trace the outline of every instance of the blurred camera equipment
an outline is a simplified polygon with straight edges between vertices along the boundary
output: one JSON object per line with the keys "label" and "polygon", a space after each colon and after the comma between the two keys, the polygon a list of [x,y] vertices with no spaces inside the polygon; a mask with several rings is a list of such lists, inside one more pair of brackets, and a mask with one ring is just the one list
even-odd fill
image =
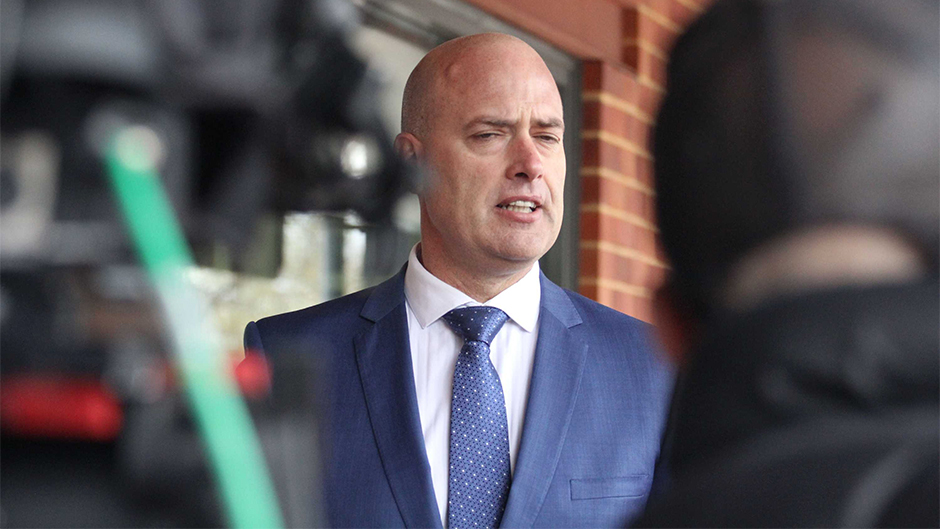
{"label": "blurred camera equipment", "polygon": [[[132,241],[125,221],[151,214],[117,198],[108,181],[117,171],[108,165],[118,135],[133,131],[134,154],[147,162],[189,245],[198,257],[222,244],[240,264],[255,224],[261,216],[313,210],[357,211],[366,221],[384,222],[400,195],[412,186],[411,175],[395,155],[377,114],[379,84],[345,42],[357,23],[354,7],[340,0],[228,0],[219,3],[194,0],[2,0],[0,64],[0,226],[0,392],[2,443],[0,526],[191,526],[240,525],[227,496],[219,491],[219,467],[206,464],[213,452],[197,431],[186,372],[169,352],[183,342],[167,319],[167,296],[136,264],[144,243]],[[316,430],[318,369],[299,359],[285,357],[234,370],[234,378],[247,401],[286,525],[313,526],[319,524],[317,471],[322,447]]]}

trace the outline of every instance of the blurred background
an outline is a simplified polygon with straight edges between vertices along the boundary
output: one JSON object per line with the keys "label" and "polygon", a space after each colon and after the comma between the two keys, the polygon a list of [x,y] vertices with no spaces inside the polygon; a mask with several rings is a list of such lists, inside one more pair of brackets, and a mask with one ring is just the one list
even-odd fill
{"label": "blurred background", "polygon": [[[418,238],[419,212],[412,189],[420,175],[397,161],[390,145],[399,128],[401,94],[408,75],[427,50],[453,37],[488,31],[511,33],[530,43],[544,58],[559,85],[565,109],[567,170],[565,220],[559,240],[540,265],[553,281],[642,320],[652,321],[652,294],[666,272],[653,212],[651,133],[656,109],[665,89],[665,67],[671,42],[709,4],[707,0],[151,0],[0,0],[0,164],[0,364],[3,425],[0,526],[201,526],[233,521],[233,513],[200,512],[213,495],[195,428],[210,438],[205,418],[190,417],[182,389],[187,375],[175,372],[169,359],[198,334],[198,323],[172,321],[168,306],[189,299],[212,318],[209,347],[234,362],[241,358],[242,331],[248,321],[314,304],[379,283],[398,271]],[[316,467],[294,469],[272,463],[272,452],[287,460],[297,442],[315,436],[312,427],[298,427],[298,416],[315,421],[314,368],[277,365],[234,373],[241,394],[246,397],[288,525],[312,525],[318,514],[289,502],[317,491],[289,489],[286,483],[316,474]],[[161,281],[153,266],[140,266],[146,243],[130,228],[135,221],[150,230],[151,244],[171,245],[175,222],[185,243],[179,283]],[[139,159],[138,174],[154,174],[160,199],[147,205],[118,198],[115,181]],[[295,379],[271,401],[252,400],[252,391],[289,372]],[[123,160],[111,142],[129,131],[134,146]],[[152,213],[167,204],[173,223]]]}

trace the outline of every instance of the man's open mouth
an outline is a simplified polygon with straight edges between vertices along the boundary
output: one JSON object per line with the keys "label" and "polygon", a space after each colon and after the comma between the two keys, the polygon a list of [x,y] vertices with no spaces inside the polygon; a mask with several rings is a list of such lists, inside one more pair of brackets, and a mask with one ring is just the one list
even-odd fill
{"label": "man's open mouth", "polygon": [[521,213],[530,213],[535,211],[539,206],[535,202],[522,200],[516,200],[508,203],[496,205],[498,207],[509,211]]}

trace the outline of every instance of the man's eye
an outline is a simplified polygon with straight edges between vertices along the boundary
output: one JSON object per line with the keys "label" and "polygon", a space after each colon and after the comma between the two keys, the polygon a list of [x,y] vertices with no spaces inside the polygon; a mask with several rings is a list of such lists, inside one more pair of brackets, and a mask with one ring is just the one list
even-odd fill
{"label": "man's eye", "polygon": [[478,139],[485,140],[494,138],[498,136],[498,134],[494,132],[487,132],[483,133],[480,133],[475,135],[474,137]]}
{"label": "man's eye", "polygon": [[543,141],[549,143],[557,143],[561,141],[558,137],[551,135],[540,135],[536,137]]}

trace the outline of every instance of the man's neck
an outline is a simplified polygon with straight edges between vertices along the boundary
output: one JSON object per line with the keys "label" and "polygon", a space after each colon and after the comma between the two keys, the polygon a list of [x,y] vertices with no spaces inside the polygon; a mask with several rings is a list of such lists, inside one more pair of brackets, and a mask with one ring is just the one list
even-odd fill
{"label": "man's neck", "polygon": [[469,270],[464,266],[451,262],[445,258],[437,256],[423,256],[420,244],[417,249],[417,258],[427,271],[442,281],[464,293],[479,303],[485,303],[523,278],[531,269],[534,263],[528,263],[508,269],[502,274],[495,274]]}

